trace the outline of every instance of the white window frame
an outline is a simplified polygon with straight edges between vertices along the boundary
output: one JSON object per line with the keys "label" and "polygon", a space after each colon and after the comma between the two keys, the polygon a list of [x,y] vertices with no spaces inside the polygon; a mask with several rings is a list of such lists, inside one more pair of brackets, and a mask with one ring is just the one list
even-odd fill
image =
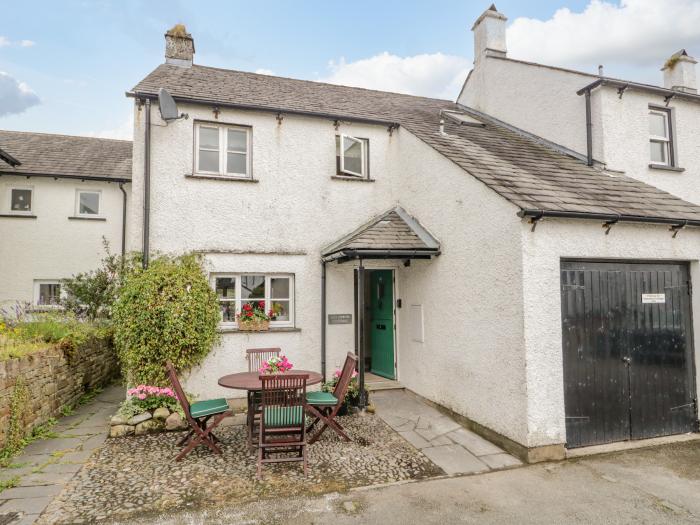
{"label": "white window frame", "polygon": [[[34,215],[34,208],[35,204],[34,199],[34,186],[11,186],[8,188],[7,203],[8,209],[10,214],[19,215]],[[12,192],[15,190],[21,190],[30,191],[31,195],[31,202],[29,210],[12,210]]]}
{"label": "white window frame", "polygon": [[40,308],[61,308],[60,304],[39,304],[40,294],[40,285],[45,284],[56,284],[60,286],[59,296],[59,300],[64,298],[66,293],[63,284],[60,279],[34,279],[33,302],[33,306]]}
{"label": "white window frame", "polygon": [[[223,299],[223,301],[234,303],[234,318],[241,310],[241,305],[245,302],[259,300],[265,300],[266,311],[269,311],[273,300],[271,297],[271,279],[278,278],[285,278],[289,280],[289,299],[276,298],[276,300],[289,300],[289,321],[280,321],[270,320],[270,327],[295,327],[295,274],[283,273],[245,272],[243,273],[214,273],[210,274],[210,284],[216,292],[216,278],[231,278],[235,279],[235,299]],[[264,276],[265,280],[265,297],[262,299],[246,299],[242,298],[242,282],[241,277],[246,276]],[[225,322],[220,320],[220,326],[226,328],[237,328],[238,324],[237,321]],[[217,297],[217,301],[222,303],[222,299]]]}
{"label": "white window frame", "polygon": [[[368,140],[348,135],[340,134],[340,145],[338,154],[340,158],[340,172],[344,175],[352,176],[362,178],[366,178],[368,169],[367,148],[367,141]],[[360,144],[361,148],[361,164],[362,172],[359,173],[345,168],[345,153],[344,142],[346,139]]]}
{"label": "white window frame", "polygon": [[[75,198],[75,207],[74,212],[76,217],[102,218],[102,191],[93,189],[76,189]],[[93,193],[98,195],[98,210],[96,214],[84,213],[80,213],[80,195],[83,193]]]}
{"label": "white window frame", "polygon": [[[195,122],[194,153],[194,162],[193,173],[201,175],[218,176],[223,178],[246,179],[252,179],[252,165],[251,161],[252,141],[252,128],[248,126],[235,125],[231,124],[219,124],[207,122]],[[219,170],[215,171],[199,170],[199,164],[200,142],[200,127],[209,128],[217,128],[219,133],[219,145],[218,149],[219,159]],[[228,133],[229,129],[246,132],[246,169],[247,173],[227,173]],[[208,151],[216,151],[212,149],[204,148]]]}
{"label": "white window frame", "polygon": [[649,141],[651,143],[660,143],[664,145],[666,162],[653,161],[650,157],[650,163],[655,165],[673,167],[675,162],[673,147],[673,129],[671,119],[671,114],[670,110],[661,109],[653,107],[649,107],[649,116],[654,115],[658,115],[664,118],[667,135],[663,136],[653,135],[650,132]]}

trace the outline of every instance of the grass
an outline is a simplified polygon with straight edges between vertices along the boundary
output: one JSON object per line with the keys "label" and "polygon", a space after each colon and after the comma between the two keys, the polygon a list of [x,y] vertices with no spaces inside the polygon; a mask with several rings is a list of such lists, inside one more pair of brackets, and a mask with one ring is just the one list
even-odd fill
{"label": "grass", "polygon": [[13,488],[17,486],[20,480],[20,476],[16,476],[5,480],[0,480],[0,493],[1,493],[6,489],[8,489]]}
{"label": "grass", "polygon": [[47,345],[45,343],[29,341],[27,342],[10,339],[6,336],[0,333],[0,361],[3,361],[14,358],[20,358],[40,350],[46,349]]}

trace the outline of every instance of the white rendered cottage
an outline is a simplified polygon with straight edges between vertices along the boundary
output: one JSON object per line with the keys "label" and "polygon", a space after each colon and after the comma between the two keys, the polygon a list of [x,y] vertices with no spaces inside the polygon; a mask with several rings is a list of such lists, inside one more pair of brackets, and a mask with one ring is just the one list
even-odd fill
{"label": "white rendered cottage", "polygon": [[[134,100],[133,205],[130,209],[129,246],[174,254],[194,250],[204,253],[207,271],[221,301],[223,341],[186,380],[186,389],[205,397],[235,394],[217,386],[219,376],[246,369],[245,348],[279,346],[297,367],[332,373],[347,351],[358,350],[365,356],[364,372],[399,381],[403,386],[465,417],[478,430],[529,461],[562,457],[566,446],[688,431],[696,428],[695,342],[691,311],[698,301],[689,294],[690,282],[700,278],[700,207],[633,178],[588,165],[584,157],[454,102],[193,65],[194,44],[191,37],[166,36],[166,60],[128,93]],[[275,304],[278,314],[268,333],[238,332],[234,313],[252,296]],[[636,409],[649,407],[653,395],[658,411],[633,420],[634,432],[619,416],[632,383]],[[157,100],[160,89],[167,89],[189,119],[161,120]],[[593,369],[604,366],[615,392],[598,400]],[[637,360],[643,354],[644,381],[639,382]],[[653,344],[673,340],[673,347]]]}
{"label": "white rendered cottage", "polygon": [[61,280],[77,273],[96,269],[104,255],[103,238],[108,241],[112,251],[118,253],[125,249],[127,208],[131,177],[131,141],[11,131],[0,131],[0,306],[11,310],[17,302],[28,303],[37,308],[55,307],[61,296]]}

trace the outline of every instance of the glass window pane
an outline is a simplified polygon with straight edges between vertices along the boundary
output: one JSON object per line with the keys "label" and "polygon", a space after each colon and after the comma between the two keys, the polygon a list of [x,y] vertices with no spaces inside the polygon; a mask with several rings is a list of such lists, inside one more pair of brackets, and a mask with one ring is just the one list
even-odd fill
{"label": "glass window pane", "polygon": [[32,194],[31,190],[25,189],[11,189],[11,211],[31,211],[31,198]]}
{"label": "glass window pane", "polygon": [[272,320],[277,321],[290,321],[290,311],[289,313],[290,301],[272,301],[272,307],[273,315]]}
{"label": "glass window pane", "polygon": [[234,153],[227,153],[227,173],[232,174],[247,174],[246,158],[246,154]]}
{"label": "glass window pane", "polygon": [[343,151],[344,155],[344,169],[356,173],[363,173],[362,150],[361,142],[348,137],[344,137]]}
{"label": "glass window pane", "polygon": [[216,278],[215,283],[216,293],[219,298],[231,299],[235,298],[235,278],[229,277],[222,277],[220,278]]}
{"label": "glass window pane", "polygon": [[198,170],[200,171],[219,172],[219,153],[217,152],[199,150],[199,163]]}
{"label": "glass window pane", "polygon": [[289,278],[283,277],[285,278],[271,278],[271,298],[276,299],[290,299]]}
{"label": "glass window pane", "polygon": [[650,156],[652,162],[663,163],[667,163],[666,156],[666,143],[662,142],[652,141],[650,143]]}
{"label": "glass window pane", "polygon": [[220,304],[221,318],[222,322],[235,322],[235,302],[221,302]]}
{"label": "glass window pane", "polygon": [[210,127],[199,127],[199,147],[201,148],[214,149],[219,150],[219,129]]}
{"label": "glass window pane", "polygon": [[261,275],[250,275],[241,277],[241,295],[243,299],[255,298],[264,299],[265,297],[265,277]]}
{"label": "glass window pane", "polygon": [[81,192],[79,195],[79,214],[88,214],[95,215],[99,213],[99,193],[93,192]]}
{"label": "glass window pane", "polygon": [[650,133],[652,136],[663,137],[667,137],[666,120],[666,116],[662,114],[658,113],[650,113]]}
{"label": "glass window pane", "polygon": [[40,283],[39,286],[39,298],[38,305],[55,305],[59,304],[60,294],[60,284],[56,283]]}
{"label": "glass window pane", "polygon": [[243,152],[247,152],[247,132],[239,130],[232,129],[228,129],[228,135],[227,150],[230,151]]}

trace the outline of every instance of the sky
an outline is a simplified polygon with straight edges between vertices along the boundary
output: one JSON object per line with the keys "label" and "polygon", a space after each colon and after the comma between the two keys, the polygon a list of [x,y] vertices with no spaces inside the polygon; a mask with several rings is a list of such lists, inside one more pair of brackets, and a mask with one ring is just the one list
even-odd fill
{"label": "sky", "polygon": [[[184,23],[195,40],[197,64],[451,99],[455,98],[473,62],[472,23],[491,3],[479,0],[371,1],[302,0],[276,1],[99,0],[25,1],[0,0],[0,129],[19,130],[131,139],[131,101],[124,94],[164,60],[164,32],[176,23]],[[497,0],[497,9],[508,17],[507,44],[509,57],[594,72],[603,63],[606,75],[655,84],[662,83],[661,64],[674,52],[685,47],[691,55],[700,56],[700,0]]]}

